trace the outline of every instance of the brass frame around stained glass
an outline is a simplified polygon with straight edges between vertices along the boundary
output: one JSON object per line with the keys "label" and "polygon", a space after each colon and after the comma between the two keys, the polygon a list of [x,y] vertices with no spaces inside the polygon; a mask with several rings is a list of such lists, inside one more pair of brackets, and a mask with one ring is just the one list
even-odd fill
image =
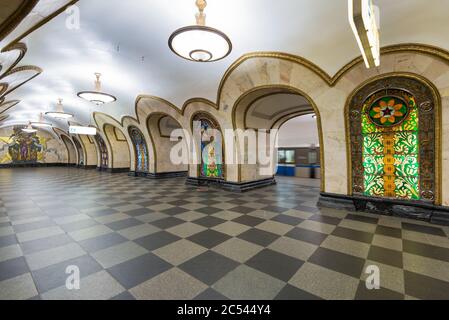
{"label": "brass frame around stained glass", "polygon": [[399,75],[387,75],[366,83],[350,97],[347,113],[347,127],[349,140],[348,155],[351,159],[350,178],[351,194],[364,196],[364,178],[363,155],[363,140],[361,123],[362,115],[362,108],[365,104],[367,100],[375,94],[383,91],[386,96],[389,92],[401,90],[409,93],[415,98],[419,116],[419,129],[418,133],[419,145],[419,156],[420,166],[419,171],[420,201],[436,203],[439,201],[439,179],[438,175],[439,161],[439,156],[437,153],[439,149],[439,101],[436,95],[433,87],[415,76],[404,74]]}

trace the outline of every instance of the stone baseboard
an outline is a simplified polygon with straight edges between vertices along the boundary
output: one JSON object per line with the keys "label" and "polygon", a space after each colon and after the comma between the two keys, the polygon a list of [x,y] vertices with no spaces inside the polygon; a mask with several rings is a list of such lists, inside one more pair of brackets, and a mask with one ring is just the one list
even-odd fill
{"label": "stone baseboard", "polygon": [[438,206],[428,203],[417,201],[408,201],[392,199],[382,199],[360,196],[350,196],[326,193],[322,193],[318,202],[318,206],[332,208],[349,210],[350,211],[360,211],[384,215],[395,216],[414,219],[444,225],[449,225],[449,207]]}
{"label": "stone baseboard", "polygon": [[10,163],[12,164],[2,164],[0,165],[0,169],[21,168],[40,168],[59,167],[74,167],[78,166],[76,164],[58,163],[22,163],[14,164]]}
{"label": "stone baseboard", "polygon": [[187,171],[180,171],[176,172],[168,172],[154,173],[150,173],[146,174],[146,177],[150,179],[166,179],[182,177],[187,177],[188,173]]}
{"label": "stone baseboard", "polygon": [[93,170],[97,169],[97,166],[95,165],[82,165],[78,166],[78,168],[86,170]]}
{"label": "stone baseboard", "polygon": [[189,177],[186,182],[187,185],[198,186],[215,186],[228,191],[235,192],[246,192],[255,189],[277,184],[276,183],[275,177],[271,178],[246,182],[237,183],[235,182],[230,182],[216,179],[198,178]]}

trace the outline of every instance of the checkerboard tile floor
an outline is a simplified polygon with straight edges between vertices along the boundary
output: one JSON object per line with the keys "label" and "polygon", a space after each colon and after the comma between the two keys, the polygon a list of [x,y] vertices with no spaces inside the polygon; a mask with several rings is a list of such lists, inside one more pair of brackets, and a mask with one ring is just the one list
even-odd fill
{"label": "checkerboard tile floor", "polygon": [[[214,189],[199,189],[184,185],[184,179],[153,180],[74,169],[50,168],[36,169],[2,170],[0,177],[0,299],[382,299],[449,299],[449,228],[412,220],[319,208],[315,206],[319,193],[318,187],[280,181],[279,185],[242,194],[236,194]],[[370,291],[365,287],[366,268],[371,265],[379,266],[382,289]],[[72,265],[78,266],[81,273],[81,290],[71,291],[66,289],[66,268]]]}

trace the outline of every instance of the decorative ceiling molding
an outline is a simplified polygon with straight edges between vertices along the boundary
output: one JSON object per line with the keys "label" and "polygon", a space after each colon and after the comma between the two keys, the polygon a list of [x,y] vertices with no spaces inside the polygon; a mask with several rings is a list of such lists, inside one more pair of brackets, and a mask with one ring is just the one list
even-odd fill
{"label": "decorative ceiling molding", "polygon": [[0,124],[8,118],[9,118],[9,115],[0,115]]}
{"label": "decorative ceiling molding", "polygon": [[[224,87],[231,74],[243,63],[248,60],[258,58],[272,58],[296,63],[302,65],[318,75],[325,82],[331,87],[335,86],[337,83],[347,72],[360,63],[364,63],[362,56],[359,56],[348,63],[344,66],[333,76],[331,76],[316,64],[305,58],[296,55],[280,52],[253,52],[244,55],[235,61],[226,71],[219,85],[217,96],[217,106],[220,106],[222,93]],[[440,59],[449,64],[449,52],[441,48],[424,44],[407,43],[388,46],[381,48],[381,55],[385,55],[408,52],[418,53],[431,55]]]}
{"label": "decorative ceiling molding", "polygon": [[8,73],[22,60],[25,55],[27,51],[27,46],[22,43],[18,43],[11,46],[5,47],[0,53],[0,78],[4,74]]}
{"label": "decorative ceiling molding", "polygon": [[42,69],[36,66],[21,66],[15,68],[9,72],[0,77],[1,82],[7,84],[7,90],[0,95],[2,97],[4,97],[41,74],[43,71]]}
{"label": "decorative ceiling molding", "polygon": [[[11,11],[7,17],[0,22],[0,42],[7,37],[28,15],[39,1],[40,0],[23,0],[17,4],[15,8]],[[0,3],[0,7],[4,13],[7,9],[4,7],[7,6],[6,2],[10,7],[14,2],[10,0],[2,0]]]}
{"label": "decorative ceiling molding", "polygon": [[8,44],[5,47],[16,44],[35,31],[44,25],[63,12],[69,7],[77,3],[78,0],[63,0],[58,1],[52,0],[25,0],[31,3],[36,2],[26,16],[22,18],[20,22],[14,26],[14,28],[4,38],[0,38],[0,40]]}
{"label": "decorative ceiling molding", "polygon": [[12,101],[3,102],[5,103],[0,103],[0,114],[2,114],[4,113],[15,106],[20,103],[20,100],[10,100]]}

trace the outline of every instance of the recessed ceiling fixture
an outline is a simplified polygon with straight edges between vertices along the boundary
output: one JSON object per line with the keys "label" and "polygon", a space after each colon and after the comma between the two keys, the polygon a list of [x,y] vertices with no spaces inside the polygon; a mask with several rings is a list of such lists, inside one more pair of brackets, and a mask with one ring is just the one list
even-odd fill
{"label": "recessed ceiling fixture", "polygon": [[52,124],[47,122],[45,122],[44,115],[45,114],[41,113],[38,122],[31,122],[31,124],[33,127],[44,128],[51,128],[52,126]]}
{"label": "recessed ceiling fixture", "polygon": [[22,129],[22,131],[29,134],[37,132],[37,130],[32,127],[31,122],[30,122],[27,127]]}
{"label": "recessed ceiling fixture", "polygon": [[204,0],[197,0],[196,2],[199,12],[196,16],[197,25],[186,26],[175,31],[169,38],[169,46],[172,51],[179,56],[190,61],[203,62],[211,62],[221,60],[230,54],[232,50],[232,44],[229,38],[222,31],[206,26],[206,17],[204,10],[208,3]]}
{"label": "recessed ceiling fixture", "polygon": [[360,49],[367,68],[377,67],[380,66],[380,51],[379,20],[380,16],[378,7],[374,6],[372,0],[348,0],[349,17],[349,21]]}
{"label": "recessed ceiling fixture", "polygon": [[64,112],[64,108],[62,102],[63,101],[62,99],[58,99],[58,102],[56,106],[56,111],[52,112],[46,112],[46,115],[52,118],[66,120],[74,117],[74,115],[72,114],[66,113]]}
{"label": "recessed ceiling fixture", "polygon": [[101,83],[100,79],[101,75],[100,73],[95,73],[96,78],[95,85],[95,91],[83,91],[78,93],[77,95],[81,98],[93,103],[97,105],[101,105],[114,102],[117,100],[113,95],[101,92]]}

